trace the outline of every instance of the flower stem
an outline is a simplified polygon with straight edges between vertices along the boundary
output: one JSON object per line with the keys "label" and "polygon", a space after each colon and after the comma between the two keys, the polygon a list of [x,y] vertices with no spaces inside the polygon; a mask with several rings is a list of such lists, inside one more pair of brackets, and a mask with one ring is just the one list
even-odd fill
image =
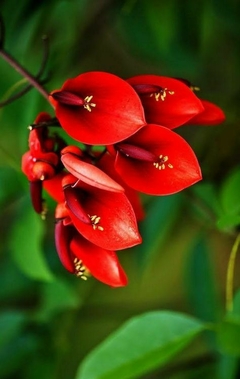
{"label": "flower stem", "polygon": [[0,49],[0,56],[10,65],[18,72],[29,81],[30,84],[37,89],[40,94],[46,99],[48,100],[48,93],[35,77],[32,75],[22,66],[8,53],[3,49]]}
{"label": "flower stem", "polygon": [[226,309],[228,312],[232,312],[233,308],[233,288],[234,274],[234,270],[237,253],[239,247],[240,241],[240,234],[238,234],[231,251],[228,263],[227,273],[226,284]]}

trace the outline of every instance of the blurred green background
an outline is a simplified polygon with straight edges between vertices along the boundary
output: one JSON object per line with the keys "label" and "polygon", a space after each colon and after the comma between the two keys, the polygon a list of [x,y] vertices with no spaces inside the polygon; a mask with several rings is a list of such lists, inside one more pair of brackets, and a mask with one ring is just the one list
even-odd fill
{"label": "blurred green background", "polygon": [[[49,36],[50,51],[46,71],[46,88],[50,91],[60,87],[65,80],[86,71],[97,70],[108,71],[124,78],[145,73],[185,78],[201,88],[199,96],[219,105],[226,114],[226,123],[215,127],[187,126],[175,130],[185,137],[196,153],[203,171],[203,181],[179,194],[166,197],[144,197],[146,208],[146,218],[140,226],[144,242],[141,246],[119,254],[119,258],[129,277],[129,286],[121,289],[112,289],[92,279],[83,282],[65,272],[58,260],[53,242],[53,221],[54,205],[49,202],[49,213],[45,223],[34,213],[30,204],[27,181],[20,170],[21,156],[27,150],[28,126],[40,111],[51,111],[49,106],[34,89],[17,101],[0,109],[0,207],[1,211],[0,224],[0,377],[6,379],[17,378],[32,379],[74,379],[77,368],[84,357],[107,336],[130,317],[152,310],[167,310],[183,312],[208,322],[217,322],[225,315],[225,285],[228,259],[240,226],[240,86],[240,3],[236,0],[169,1],[145,0],[91,0],[45,0],[38,2],[31,0],[9,1],[0,2],[0,10],[5,26],[4,48],[32,73],[36,75],[41,64],[43,51],[42,36]],[[144,374],[141,378],[195,379],[200,378],[232,379],[238,377],[238,358],[240,347],[232,354],[221,349],[211,335],[197,340],[173,361],[151,373]],[[20,75],[0,59],[0,100],[4,99],[25,84]],[[234,283],[235,291],[239,286],[240,260],[237,258]]]}

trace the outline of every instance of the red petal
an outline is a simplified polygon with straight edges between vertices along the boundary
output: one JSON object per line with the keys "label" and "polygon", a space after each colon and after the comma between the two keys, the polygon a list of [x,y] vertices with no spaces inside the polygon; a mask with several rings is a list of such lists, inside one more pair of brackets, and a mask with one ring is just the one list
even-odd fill
{"label": "red petal", "polygon": [[225,121],[225,115],[221,108],[214,104],[210,102],[205,100],[201,100],[204,108],[203,112],[197,115],[187,122],[187,124],[198,125],[214,125],[219,124]]}
{"label": "red petal", "polygon": [[90,98],[87,102],[90,108],[68,106],[57,102],[56,107],[56,115],[63,128],[70,136],[78,141],[88,144],[93,144],[98,145],[115,143],[132,135],[145,124],[145,120],[142,106],[139,98],[131,86],[119,77],[105,72],[89,72],[80,75],[75,78],[67,80],[64,84],[61,90],[71,92],[86,100]]}
{"label": "red petal", "polygon": [[27,177],[29,181],[33,181],[36,180],[35,176],[32,171],[34,163],[33,157],[30,151],[24,153],[22,157],[21,168],[23,172]]}
{"label": "red petal", "polygon": [[180,136],[167,128],[156,125],[150,124],[137,133],[126,141],[131,144],[135,144],[140,147],[147,149],[158,156],[162,156],[164,166],[160,169],[155,167],[154,163],[145,162],[134,159],[130,159],[124,155],[118,152],[116,157],[115,168],[124,181],[131,187],[137,190],[148,194],[157,195],[168,195],[178,192],[200,180],[201,178],[201,171],[196,157],[193,151],[186,141]]}
{"label": "red petal", "polygon": [[83,262],[83,263],[95,278],[104,283],[113,287],[118,287],[127,285],[127,278],[125,273],[119,262],[115,252],[103,249],[93,244],[78,234],[73,238],[70,246],[71,250],[75,256]]}
{"label": "red petal", "polygon": [[[98,167],[99,167],[104,170],[107,174],[117,181],[123,186],[125,190],[125,194],[130,202],[132,206],[136,216],[137,221],[140,221],[144,219],[145,215],[145,214],[141,201],[141,199],[138,192],[126,184],[116,171],[114,165],[115,160],[114,159],[110,154],[106,153],[100,160],[98,163]],[[115,154],[115,149],[114,152]]]}
{"label": "red petal", "polygon": [[75,271],[75,268],[72,257],[70,247],[70,243],[71,239],[73,236],[74,228],[71,226],[66,226],[63,224],[63,220],[57,220],[55,226],[55,243],[57,252],[60,260],[65,269],[72,273],[76,272]]}
{"label": "red petal", "polygon": [[35,163],[34,164],[32,170],[33,174],[37,179],[42,181],[45,180],[52,178],[55,174],[55,168],[50,164],[46,162],[38,161]]}
{"label": "red petal", "polygon": [[[45,149],[44,148],[43,134],[46,134],[46,130],[43,128],[37,128],[32,130],[31,130],[29,134],[29,141],[28,139],[29,144],[29,148],[32,153],[35,152],[39,152]],[[36,124],[41,122],[48,121],[52,118],[51,117],[48,113],[44,112],[40,112],[36,119],[34,123],[36,123]]]}
{"label": "red petal", "polygon": [[66,201],[66,203],[69,209],[74,213],[76,217],[84,223],[88,224],[92,224],[88,215],[85,211],[83,207],[79,198],[77,197],[78,193],[78,189],[69,186],[64,188],[64,193]]}
{"label": "red petal", "polygon": [[43,212],[43,208],[42,189],[42,181],[38,180],[39,181],[30,181],[30,191],[31,201],[34,209],[36,213],[41,213]]}
{"label": "red petal", "polygon": [[52,179],[44,181],[43,184],[43,185],[44,188],[47,192],[56,202],[61,203],[65,201],[65,199],[62,186],[62,180],[66,175],[66,173],[62,172],[53,177]]}
{"label": "red petal", "polygon": [[86,213],[91,217],[95,219],[91,225],[85,224],[69,209],[70,216],[74,225],[83,236],[91,242],[107,250],[121,250],[141,243],[141,237],[138,231],[135,214],[131,205],[125,194],[105,191],[81,184],[81,188],[79,188],[80,184],[75,187],[79,189],[79,200],[84,208]]}
{"label": "red petal", "polygon": [[154,75],[140,75],[128,79],[128,83],[134,86],[135,85],[146,84],[161,87],[166,90],[166,95],[164,99],[158,98],[158,102],[153,94],[152,96],[145,94],[141,95],[141,99],[145,112],[146,119],[148,123],[153,123],[162,125],[172,129],[177,127],[183,124],[196,115],[203,111],[203,107],[200,101],[190,88],[180,81],[172,78]]}
{"label": "red petal", "polygon": [[67,170],[77,178],[90,185],[107,191],[120,192],[124,192],[124,189],[120,185],[101,170],[92,164],[90,164],[80,160],[79,158],[74,155],[70,153],[65,153],[67,154],[62,155],[61,159],[63,163]]}

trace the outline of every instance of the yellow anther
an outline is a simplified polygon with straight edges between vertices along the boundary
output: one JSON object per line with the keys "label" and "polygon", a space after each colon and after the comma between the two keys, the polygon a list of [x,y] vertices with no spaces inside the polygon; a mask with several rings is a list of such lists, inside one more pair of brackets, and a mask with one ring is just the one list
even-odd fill
{"label": "yellow anther", "polygon": [[105,229],[102,226],[98,225],[101,219],[101,217],[96,215],[91,216],[88,214],[89,217],[92,223],[93,230],[98,230],[102,231]]}
{"label": "yellow anther", "polygon": [[158,101],[159,101],[159,97],[162,101],[164,101],[167,95],[167,94],[172,95],[174,94],[174,91],[169,90],[166,88],[162,88],[159,92],[153,93],[149,96],[151,97],[154,96],[155,100]]}
{"label": "yellow anther", "polygon": [[75,258],[73,262],[75,267],[75,274],[78,278],[79,277],[84,280],[87,280],[87,277],[90,276],[90,273],[88,269],[83,265],[82,260],[80,260],[77,258]]}
{"label": "yellow anther", "polygon": [[46,220],[46,217],[48,210],[47,206],[45,201],[43,201],[42,206],[41,216],[42,220]]}
{"label": "yellow anther", "polygon": [[96,104],[95,103],[91,103],[91,101],[93,97],[93,95],[89,96],[87,96],[84,98],[84,102],[85,102],[83,106],[86,110],[90,112],[92,111],[91,107],[96,107]]}
{"label": "yellow anther", "polygon": [[163,170],[167,167],[168,167],[172,169],[173,167],[174,166],[170,163],[166,164],[164,163],[167,162],[169,158],[168,156],[163,156],[162,153],[159,157],[159,161],[157,162],[155,162],[154,161],[153,166],[159,170]]}
{"label": "yellow anther", "polygon": [[191,84],[190,89],[193,91],[200,91],[200,87],[192,85]]}

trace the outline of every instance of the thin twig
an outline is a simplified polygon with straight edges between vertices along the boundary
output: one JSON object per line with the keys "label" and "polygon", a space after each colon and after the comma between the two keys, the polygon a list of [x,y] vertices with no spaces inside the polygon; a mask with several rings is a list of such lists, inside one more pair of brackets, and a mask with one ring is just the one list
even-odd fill
{"label": "thin twig", "polygon": [[58,126],[56,127],[60,126],[60,124],[57,118],[51,118],[50,120],[37,123],[30,124],[28,128],[30,131],[36,129],[49,126]]}
{"label": "thin twig", "polygon": [[[43,45],[43,56],[42,60],[41,65],[37,74],[35,77],[38,81],[44,72],[47,62],[49,54],[49,40],[47,36],[46,35],[42,37]],[[6,106],[7,105],[11,103],[27,93],[28,92],[33,88],[32,84],[29,84],[20,91],[11,96],[7,99],[1,102],[0,103],[0,107]],[[40,83],[41,84],[45,83],[46,82],[45,80],[41,80]]]}
{"label": "thin twig", "polygon": [[5,35],[5,28],[2,16],[1,15],[0,13],[0,47],[1,49],[4,45]]}
{"label": "thin twig", "polygon": [[48,100],[48,93],[36,78],[27,70],[21,65],[7,52],[3,49],[0,49],[0,56],[8,63],[18,72],[24,77],[28,80],[31,85],[31,86],[35,87],[38,91],[44,98]]}
{"label": "thin twig", "polygon": [[236,257],[240,242],[240,234],[238,234],[236,239],[234,243],[230,254],[227,271],[226,286],[226,310],[230,313],[233,309],[233,292],[234,272]]}

